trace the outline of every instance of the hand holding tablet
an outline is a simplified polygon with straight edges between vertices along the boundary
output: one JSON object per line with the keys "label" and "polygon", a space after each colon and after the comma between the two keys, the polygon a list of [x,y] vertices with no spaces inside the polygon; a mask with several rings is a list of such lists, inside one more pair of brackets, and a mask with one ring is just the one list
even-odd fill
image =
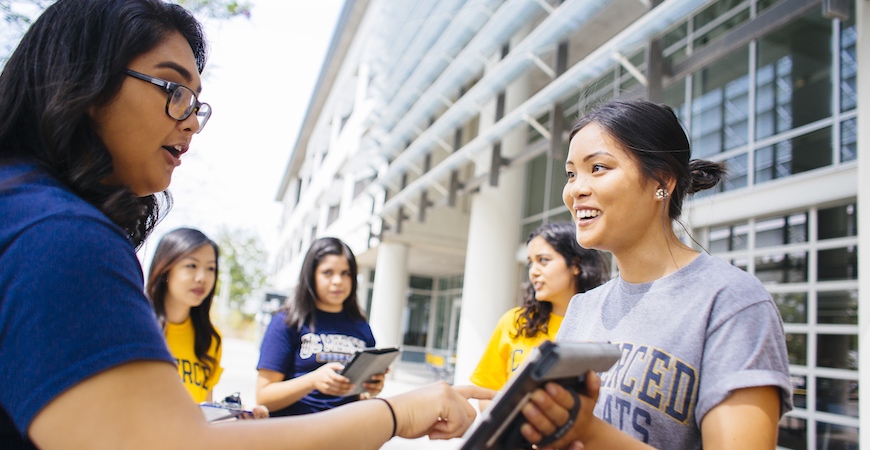
{"label": "hand holding tablet", "polygon": [[347,377],[355,387],[345,395],[358,395],[366,391],[362,383],[370,382],[374,375],[385,373],[388,368],[399,354],[399,349],[395,347],[372,349],[365,349],[357,352],[345,366],[340,375]]}
{"label": "hand holding tablet", "polygon": [[[596,343],[560,343],[546,342],[533,351],[501,391],[497,394],[489,408],[484,412],[480,424],[468,433],[461,450],[508,450],[532,448],[530,443],[520,434],[520,427],[526,421],[521,411],[528,402],[532,392],[550,382],[557,382],[575,395],[575,410],[580,408],[579,393],[584,390],[586,374],[589,370],[600,372],[607,371],[619,358],[621,353],[617,345]],[[541,443],[558,439],[564,431],[571,427],[577,411],[572,411],[572,418],[556,432],[554,436],[548,437]]]}

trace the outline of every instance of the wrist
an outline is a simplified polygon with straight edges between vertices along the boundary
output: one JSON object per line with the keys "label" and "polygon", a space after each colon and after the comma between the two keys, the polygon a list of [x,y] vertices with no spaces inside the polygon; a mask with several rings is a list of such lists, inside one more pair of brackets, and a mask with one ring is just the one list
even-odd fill
{"label": "wrist", "polygon": [[388,407],[391,418],[392,424],[392,429],[391,438],[397,436],[397,419],[395,411],[392,404],[386,399],[382,398],[376,398],[373,400],[379,400],[377,401],[382,402]]}

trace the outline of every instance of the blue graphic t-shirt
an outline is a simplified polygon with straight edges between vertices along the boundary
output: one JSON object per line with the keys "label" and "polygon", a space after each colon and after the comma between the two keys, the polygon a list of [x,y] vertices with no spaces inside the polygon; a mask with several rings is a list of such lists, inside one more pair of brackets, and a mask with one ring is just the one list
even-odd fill
{"label": "blue graphic t-shirt", "polygon": [[123,231],[100,212],[36,166],[23,164],[0,164],[0,326],[0,449],[35,448],[26,438],[26,431],[40,410],[64,392],[97,373],[134,360],[156,360],[173,363],[151,305],[144,293],[142,272],[132,244]]}
{"label": "blue graphic t-shirt", "polygon": [[[375,346],[375,341],[370,327],[365,321],[353,319],[343,312],[332,313],[316,310],[313,332],[306,323],[300,331],[286,326],[286,314],[282,310],[274,315],[262,341],[259,362],[257,368],[270,370],[284,374],[285,381],[313,371],[330,362],[346,363],[357,350]],[[324,394],[315,390],[297,402],[283,409],[269,412],[271,416],[281,416],[305,414],[330,409],[356,400],[358,396],[338,397]]]}

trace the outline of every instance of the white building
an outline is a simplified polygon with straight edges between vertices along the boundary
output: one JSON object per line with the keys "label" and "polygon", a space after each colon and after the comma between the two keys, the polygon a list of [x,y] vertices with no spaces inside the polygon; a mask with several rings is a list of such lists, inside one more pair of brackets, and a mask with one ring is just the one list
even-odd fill
{"label": "white building", "polygon": [[866,403],[859,414],[858,387],[870,370],[859,371],[860,360],[870,361],[870,309],[857,307],[870,293],[859,281],[859,252],[870,252],[868,224],[868,199],[858,193],[868,176],[868,139],[862,139],[870,120],[856,111],[870,108],[870,71],[860,72],[858,61],[870,58],[870,3],[859,0],[347,0],[277,197],[284,205],[280,251],[272,284],[290,292],[309,244],[315,236],[338,236],[352,247],[361,266],[363,299],[379,345],[402,344],[404,364],[455,365],[455,382],[466,383],[500,314],[519,303],[519,287],[525,279],[524,243],[529,232],[543,222],[570,218],[561,201],[567,132],[587,105],[618,96],[642,96],[675,107],[692,139],[695,158],[726,161],[732,172],[719,189],[687,202],[686,225],[704,248],[761,278],[779,304],[787,332],[796,407],[781,423],[780,447],[798,449],[858,448],[861,418],[870,418]]}

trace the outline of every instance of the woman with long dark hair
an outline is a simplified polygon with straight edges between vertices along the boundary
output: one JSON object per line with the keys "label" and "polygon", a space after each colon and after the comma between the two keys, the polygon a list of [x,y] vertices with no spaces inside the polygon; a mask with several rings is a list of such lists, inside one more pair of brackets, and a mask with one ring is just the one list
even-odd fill
{"label": "woman with long dark hair", "polygon": [[375,397],[383,388],[384,374],[375,375],[370,383],[364,383],[365,392],[360,396],[345,396],[354,386],[347,379],[339,374],[345,362],[358,350],[375,346],[375,339],[357,300],[357,266],[354,254],[346,244],[337,238],[323,237],[312,243],[304,259],[295,291],[288,304],[275,314],[263,338],[258,366],[257,401],[268,408],[273,416],[296,415],[322,411],[360,399]]}
{"label": "woman with long dark hair", "polygon": [[[212,109],[199,99],[206,51],[201,25],[183,7],[158,0],[57,0],[33,23],[0,73],[0,356],[0,449],[118,449],[209,448],[307,449],[344,448],[352,435],[355,448],[377,449],[392,436],[448,438],[461,435],[473,421],[474,411],[466,398],[490,395],[485,390],[436,384],[399,396],[354,404],[308,418],[263,420],[212,426],[186,392],[144,289],[142,269],[134,250],[145,240],[168,203],[167,187],[196,133],[205,127]],[[250,95],[268,95],[268,91],[250,88]]]}
{"label": "woman with long dark hair", "polygon": [[[610,279],[609,264],[604,254],[598,251],[584,249],[577,243],[573,224],[566,222],[552,222],[540,226],[531,233],[527,240],[529,281],[523,290],[523,304],[506,312],[500,319],[482,356],[469,380],[476,385],[495,390],[501,389],[533,348],[548,340],[554,340],[561,324],[571,298],[576,294],[595,288]],[[481,409],[487,408],[488,402],[481,400]]]}
{"label": "woman with long dark hair", "polygon": [[[642,100],[615,100],[602,105],[581,119],[570,134],[563,199],[575,219],[576,239],[581,246],[612,252],[618,268],[618,276],[599,288],[573,297],[556,340],[609,342],[619,346],[623,357],[604,375],[587,374],[586,388],[577,398],[556,383],[534,393],[523,411],[530,423],[521,428],[528,441],[540,444],[547,436],[546,447],[563,448],[581,441],[585,448],[770,449],[776,446],[779,419],[792,408],[791,387],[783,326],[776,304],[757,278],[728,263],[688,246],[674,232],[686,196],[715,186],[725,174],[722,163],[692,159],[687,136],[671,107]],[[579,407],[579,416],[571,417],[574,407]]]}
{"label": "woman with long dark hair", "polygon": [[196,402],[212,401],[212,390],[219,380],[223,370],[220,364],[222,351],[220,334],[211,321],[210,312],[219,271],[219,249],[216,243],[197,229],[181,228],[172,231],[163,236],[156,248],[148,273],[146,289],[165,334],[170,351],[177,361],[179,374],[188,391]]}

